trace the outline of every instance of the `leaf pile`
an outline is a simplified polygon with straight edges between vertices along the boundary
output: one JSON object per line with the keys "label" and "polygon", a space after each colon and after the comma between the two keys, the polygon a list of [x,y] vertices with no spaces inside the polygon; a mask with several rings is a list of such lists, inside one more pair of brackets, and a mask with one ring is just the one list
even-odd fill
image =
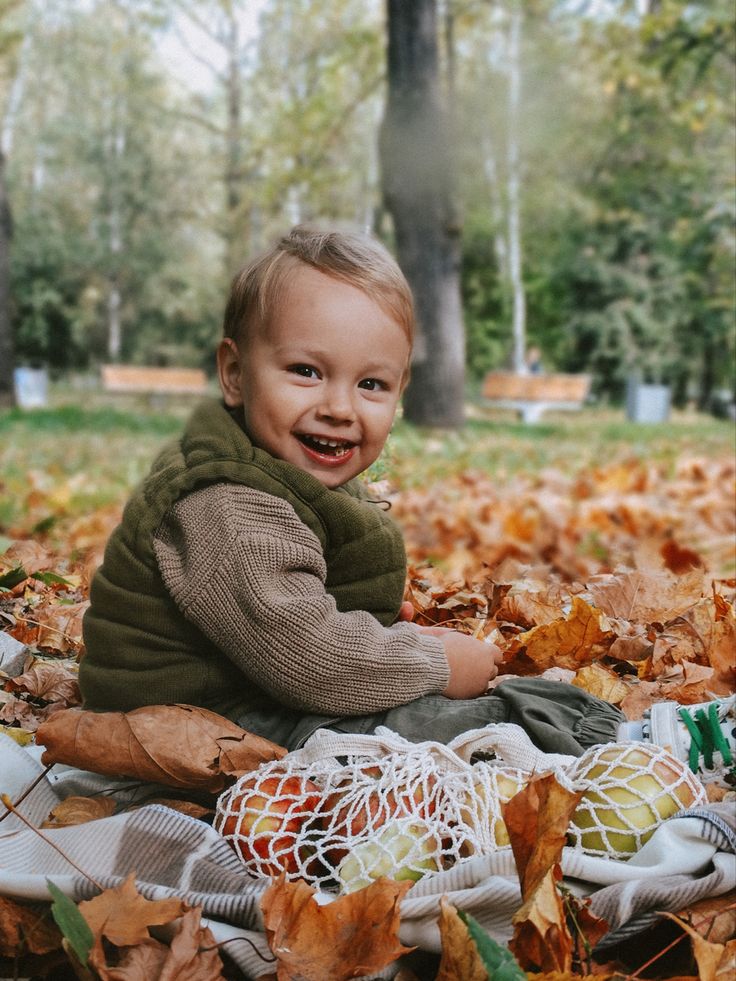
{"label": "leaf pile", "polygon": [[[663,697],[689,704],[734,690],[736,640],[733,487],[733,461],[685,457],[667,464],[630,460],[515,475],[501,483],[478,471],[448,476],[436,485],[390,492],[394,515],[405,531],[410,570],[407,592],[418,624],[445,624],[497,643],[503,650],[502,674],[533,675],[548,671],[620,706],[630,719]],[[230,779],[283,752],[264,741],[256,744],[190,706],[157,707],[122,716],[105,732],[103,756],[93,717],[78,711],[77,663],[83,655],[81,621],[87,602],[90,574],[120,509],[108,508],[68,523],[67,547],[52,549],[42,534],[2,544],[0,562],[0,725],[22,742],[39,730],[48,757],[115,775],[124,773],[194,791],[214,793]],[[437,978],[446,981],[492,976],[517,980],[532,972],[562,980],[604,970],[590,960],[589,949],[606,928],[560,886],[559,854],[572,798],[549,778],[539,778],[510,801],[503,810],[522,884],[523,904],[514,920],[513,954],[493,942],[474,921],[444,902],[439,921],[443,952]],[[132,879],[78,908],[57,898],[54,908],[65,942],[44,907],[0,899],[1,958],[22,958],[40,976],[50,976],[69,957],[82,977],[222,977],[222,963],[195,910],[153,904],[137,895]],[[383,881],[322,907],[305,884],[275,881],[264,904],[264,920],[276,963],[263,974],[277,979],[350,977],[379,969],[405,951],[398,938],[400,900],[408,885]],[[722,909],[715,902],[696,913],[682,912],[681,929],[693,933],[693,948],[702,977],[722,978],[734,960],[732,940],[708,932],[725,918],[733,931],[733,904]],[[46,826],[57,827],[107,816],[110,801],[73,797],[50,815]],[[35,494],[35,516],[53,507],[53,499]],[[207,812],[197,804],[177,802],[198,817]],[[398,975],[406,981],[417,977],[407,965]]]}

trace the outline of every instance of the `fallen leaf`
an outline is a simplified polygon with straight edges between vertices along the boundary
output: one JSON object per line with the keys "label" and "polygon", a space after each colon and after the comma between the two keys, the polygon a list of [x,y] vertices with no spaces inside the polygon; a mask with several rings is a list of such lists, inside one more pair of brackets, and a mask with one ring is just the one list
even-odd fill
{"label": "fallen leaf", "polygon": [[101,796],[95,797],[70,796],[54,807],[45,821],[41,824],[41,828],[55,828],[72,826],[111,816],[115,812],[116,804],[114,798]]}
{"label": "fallen leaf", "polygon": [[666,567],[676,575],[681,575],[695,568],[704,568],[705,564],[701,556],[691,549],[681,546],[671,538],[661,546],[660,553]]}
{"label": "fallen leaf", "polygon": [[223,789],[229,776],[256,769],[260,763],[284,757],[286,750],[260,737],[246,732],[229,720],[205,709],[183,705],[146,706],[127,713],[96,713],[71,709],[58,712],[40,727],[36,736],[37,742],[46,748],[41,760],[45,765],[59,762],[111,776],[125,776],[184,789],[199,789],[214,793]]}
{"label": "fallen leaf", "polygon": [[551,867],[559,861],[572,814],[583,796],[581,792],[573,792],[563,787],[556,779],[551,773],[533,779],[507,802],[502,804],[502,815],[510,840],[519,877],[523,900],[530,897]]}
{"label": "fallen leaf", "polygon": [[[589,605],[577,595],[572,600],[572,607],[567,617],[534,628],[516,638],[514,644],[516,650],[523,650],[525,659],[533,665],[535,672],[541,672],[551,667],[560,667],[574,670],[590,662],[599,654],[595,647],[613,636],[610,631],[602,627],[600,612]],[[515,666],[513,659],[504,666],[509,670],[513,670]]]}
{"label": "fallen leaf", "polygon": [[21,957],[27,954],[42,955],[62,948],[62,934],[52,919],[49,904],[22,904],[4,896],[0,896],[0,956],[12,958]]}
{"label": "fallen leaf", "polygon": [[514,932],[509,947],[522,967],[528,971],[552,971],[569,972],[572,965],[573,942],[566,923],[566,916],[561,896],[557,888],[557,883],[561,877],[559,866],[555,866],[546,872],[513,918]]}
{"label": "fallen leaf", "polygon": [[201,925],[201,908],[192,908],[162,928],[154,928],[167,942],[157,938],[149,938],[130,946],[105,951],[101,945],[96,947],[90,960],[101,981],[147,981],[154,978],[158,981],[223,981],[223,966],[213,934],[208,928]]}
{"label": "fallen leaf", "polygon": [[488,972],[483,964],[476,946],[469,935],[467,927],[460,918],[455,907],[449,903],[445,895],[440,902],[439,927],[442,951],[441,961],[435,981],[488,981]]}
{"label": "fallen leaf", "polygon": [[622,702],[632,688],[631,684],[624,681],[610,669],[598,663],[594,663],[580,669],[576,674],[572,684],[607,702],[616,705]]}
{"label": "fallen leaf", "polygon": [[667,572],[644,571],[636,570],[613,575],[597,576],[589,580],[588,587],[597,608],[609,616],[646,623],[665,623],[680,615],[702,597],[704,590],[704,577],[702,572],[696,570],[678,579]]}
{"label": "fallen leaf", "polygon": [[679,911],[676,915],[683,917],[687,915],[691,925],[699,934],[712,943],[725,943],[736,936],[736,890],[732,890],[723,895],[707,897],[691,905],[685,910]]}
{"label": "fallen leaf", "polygon": [[117,946],[133,945],[149,939],[148,927],[169,923],[183,914],[188,909],[184,901],[174,898],[150,901],[138,893],[135,884],[135,873],[131,872],[119,886],[105,890],[91,900],[79,903],[79,909],[94,935],[97,947],[100,938],[104,937]]}
{"label": "fallen leaf", "polygon": [[403,946],[398,939],[400,901],[413,883],[381,879],[356,892],[340,896],[328,905],[318,905],[314,898],[315,890],[302,881],[287,882],[283,873],[267,890],[261,901],[265,929],[270,948],[278,960],[277,981],[341,981],[378,971],[412,949]]}
{"label": "fallen leaf", "polygon": [[37,660],[28,670],[12,679],[7,684],[10,690],[26,692],[32,696],[50,702],[60,702],[66,706],[79,705],[81,700],[77,676],[62,665],[46,661]]}
{"label": "fallen leaf", "polygon": [[730,939],[724,944],[710,942],[700,935],[694,928],[677,916],[664,911],[665,916],[677,923],[691,938],[693,952],[698,968],[698,976],[701,981],[732,981],[736,967],[736,939]]}

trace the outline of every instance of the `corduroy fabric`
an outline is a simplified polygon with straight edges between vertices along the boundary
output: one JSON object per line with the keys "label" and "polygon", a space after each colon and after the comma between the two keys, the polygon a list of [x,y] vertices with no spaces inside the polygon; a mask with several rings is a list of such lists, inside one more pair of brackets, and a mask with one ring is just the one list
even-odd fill
{"label": "corduroy fabric", "polygon": [[233,717],[263,698],[254,684],[250,693],[247,679],[213,642],[183,617],[162,581],[153,546],[154,535],[173,503],[197,489],[218,482],[241,484],[286,500],[320,542],[327,567],[326,590],[334,597],[338,610],[364,609],[385,626],[394,621],[401,603],[407,564],[400,531],[378,505],[366,501],[357,481],[336,490],[328,489],[308,474],[253,447],[242,428],[220,403],[206,400],[193,412],[182,437],[161,452],[146,479],[130,498],[120,524],[108,542],[102,566],[95,575],[91,589],[91,606],[84,619],[86,654],[80,666],[80,681],[85,707],[94,710],[129,710],[141,705],[180,702],[200,705]]}

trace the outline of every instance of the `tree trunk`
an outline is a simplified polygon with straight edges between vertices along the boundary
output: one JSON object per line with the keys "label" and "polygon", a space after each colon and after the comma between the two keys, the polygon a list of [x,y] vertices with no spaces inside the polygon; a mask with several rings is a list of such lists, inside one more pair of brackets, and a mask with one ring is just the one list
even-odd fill
{"label": "tree trunk", "polygon": [[513,308],[513,366],[515,371],[520,373],[526,371],[526,306],[522,275],[521,233],[520,224],[520,167],[518,139],[519,135],[519,116],[521,73],[520,46],[522,13],[521,5],[517,4],[511,13],[508,54],[509,58],[508,132],[507,153],[508,177],[507,183],[508,213],[509,272],[511,280]]}
{"label": "tree trunk", "polygon": [[461,228],[452,193],[452,170],[445,115],[440,92],[436,0],[387,0],[388,57],[388,98],[381,134],[382,183],[386,205],[393,218],[398,260],[414,293],[418,326],[411,380],[404,397],[405,418],[416,424],[443,427],[461,426],[463,419],[465,347],[460,290]]}
{"label": "tree trunk", "polygon": [[242,263],[242,256],[238,247],[241,240],[238,233],[242,196],[242,94],[241,49],[237,16],[232,4],[223,4],[227,22],[225,45],[227,58],[226,93],[227,104],[226,159],[224,180],[226,201],[225,236],[227,276],[232,276]]}
{"label": "tree trunk", "polygon": [[12,220],[6,187],[5,170],[5,157],[0,150],[0,407],[8,407],[14,404],[14,386],[13,382],[14,364],[14,345],[13,330],[10,313],[9,255],[12,232]]}

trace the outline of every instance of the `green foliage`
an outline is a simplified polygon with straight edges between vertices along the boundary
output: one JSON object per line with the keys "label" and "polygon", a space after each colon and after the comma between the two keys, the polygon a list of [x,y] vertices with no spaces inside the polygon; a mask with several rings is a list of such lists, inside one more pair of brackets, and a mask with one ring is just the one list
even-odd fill
{"label": "green foliage", "polygon": [[458,915],[468,928],[468,933],[476,946],[483,964],[487,968],[489,977],[496,981],[525,981],[526,975],[508,948],[502,946],[491,938],[480,926],[472,916],[464,911],[458,911]]}
{"label": "green foliage", "polygon": [[[322,220],[372,226],[391,240],[380,200],[377,145],[384,92],[384,26],[379,5],[365,0],[317,4],[310,0],[264,0],[258,37],[235,39],[240,115],[234,122],[228,76],[228,27],[246,7],[217,0],[56,0],[53,14],[26,25],[20,0],[0,0],[1,94],[20,71],[23,80],[7,176],[16,231],[11,251],[12,303],[18,359],[66,371],[107,360],[112,301],[119,295],[123,361],[210,367],[232,264],[265,247],[294,220]],[[601,398],[619,400],[629,373],[672,383],[678,403],[694,398],[706,409],[716,389],[733,386],[734,314],[733,83],[736,33],[728,0],[663,0],[645,17],[624,0],[607,5],[609,16],[584,17],[580,6],[555,0],[524,4],[520,138],[521,227],[528,344],[540,347],[546,369],[592,372]],[[454,4],[454,49],[443,60],[452,118],[458,196],[464,217],[462,279],[470,379],[510,363],[512,314],[508,267],[508,21],[503,4]],[[205,60],[218,60],[209,87],[192,90],[173,80],[159,47],[164,33],[194,29],[192,72]]]}
{"label": "green foliage", "polygon": [[54,901],[51,906],[52,916],[78,959],[83,966],[87,965],[90,952],[94,942],[94,937],[91,929],[82,915],[77,905],[69,898],[51,881],[47,879],[47,887]]}

